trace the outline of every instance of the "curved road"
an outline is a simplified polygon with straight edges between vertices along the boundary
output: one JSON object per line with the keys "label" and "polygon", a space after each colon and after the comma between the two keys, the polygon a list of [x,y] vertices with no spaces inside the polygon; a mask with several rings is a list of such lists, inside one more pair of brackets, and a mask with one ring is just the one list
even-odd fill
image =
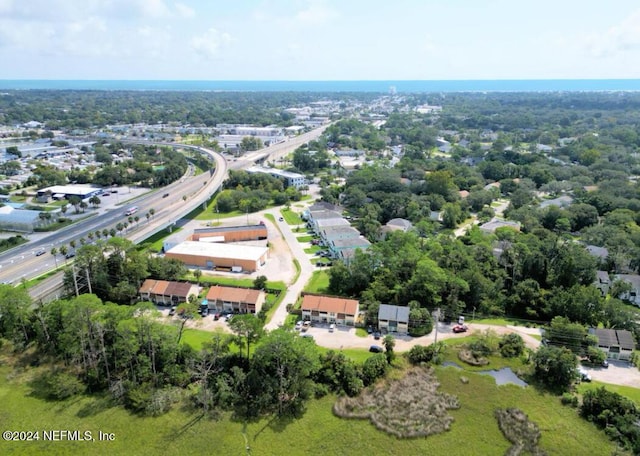
{"label": "curved road", "polygon": [[[56,263],[49,253],[52,247],[66,245],[72,240],[77,240],[96,230],[110,229],[129,218],[123,214],[127,207],[134,205],[139,207],[138,215],[140,220],[136,227],[121,235],[136,243],[140,242],[156,232],[176,222],[198,206],[207,202],[221,186],[227,175],[228,169],[242,169],[253,165],[256,160],[267,158],[274,160],[291,152],[301,145],[320,136],[329,125],[325,125],[287,141],[245,155],[230,163],[213,150],[191,145],[135,141],[150,145],[159,145],[196,150],[211,155],[216,162],[215,170],[195,176],[191,172],[179,181],[168,186],[130,201],[123,207],[108,210],[35,241],[33,241],[0,254],[0,282],[17,284],[20,280],[28,280],[55,268]],[[57,275],[30,290],[32,297],[36,298],[59,286],[61,274]],[[147,222],[145,215],[152,207],[155,211],[153,218]],[[34,253],[41,249],[46,252],[38,257]],[[163,197],[168,192],[168,197]]]}

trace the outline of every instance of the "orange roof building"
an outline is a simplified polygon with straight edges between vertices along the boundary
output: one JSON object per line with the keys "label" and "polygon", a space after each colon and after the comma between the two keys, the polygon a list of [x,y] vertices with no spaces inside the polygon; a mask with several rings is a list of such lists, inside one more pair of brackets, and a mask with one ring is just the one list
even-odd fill
{"label": "orange roof building", "polygon": [[309,294],[303,296],[302,308],[301,306],[303,319],[323,323],[333,323],[353,326],[359,311],[359,302],[356,300],[344,298]]}
{"label": "orange roof building", "polygon": [[255,314],[259,313],[266,299],[266,295],[264,291],[253,289],[221,286],[215,285],[210,288],[206,297],[208,306],[210,310],[221,311],[228,311],[236,313],[250,313]]}

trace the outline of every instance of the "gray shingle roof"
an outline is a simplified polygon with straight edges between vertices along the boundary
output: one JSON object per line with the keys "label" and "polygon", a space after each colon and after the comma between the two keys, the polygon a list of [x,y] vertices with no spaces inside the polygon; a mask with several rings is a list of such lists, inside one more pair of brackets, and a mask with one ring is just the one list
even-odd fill
{"label": "gray shingle roof", "polygon": [[384,304],[380,304],[379,308],[378,319],[381,320],[385,320],[403,322],[408,322],[410,309],[406,306],[399,306]]}

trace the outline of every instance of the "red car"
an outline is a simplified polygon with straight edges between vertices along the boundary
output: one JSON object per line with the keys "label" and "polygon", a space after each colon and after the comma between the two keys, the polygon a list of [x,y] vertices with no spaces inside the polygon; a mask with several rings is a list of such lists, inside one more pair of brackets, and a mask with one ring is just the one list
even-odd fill
{"label": "red car", "polygon": [[466,325],[462,324],[458,324],[453,327],[453,332],[456,333],[460,333],[465,332],[469,329],[468,328]]}

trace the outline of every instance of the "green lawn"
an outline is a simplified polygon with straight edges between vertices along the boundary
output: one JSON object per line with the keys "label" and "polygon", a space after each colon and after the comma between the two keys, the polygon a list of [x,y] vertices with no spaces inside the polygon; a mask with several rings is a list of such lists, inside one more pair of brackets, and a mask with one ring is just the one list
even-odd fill
{"label": "green lawn", "polygon": [[304,291],[312,293],[320,293],[325,292],[328,287],[329,283],[329,276],[327,271],[314,271],[311,278],[305,287]]}
{"label": "green lawn", "polygon": [[298,242],[302,243],[307,242],[311,242],[314,238],[314,236],[310,235],[305,235],[301,236],[297,236],[296,238]]}
{"label": "green lawn", "polygon": [[[331,411],[336,396],[329,395],[319,400],[311,400],[302,419],[281,421],[265,419],[244,424],[224,414],[217,420],[211,420],[186,407],[176,407],[165,415],[154,418],[139,417],[111,404],[107,397],[77,397],[63,402],[49,402],[32,395],[24,375],[16,376],[8,366],[2,365],[0,369],[0,399],[2,406],[3,428],[13,430],[51,430],[56,429],[90,431],[95,439],[99,431],[113,433],[116,438],[112,441],[76,442],[64,441],[0,442],[0,454],[31,455],[49,454],[64,455],[183,455],[187,454],[262,455],[325,455],[396,454],[405,455],[428,454],[440,455],[449,454],[457,448],[461,454],[486,455],[504,455],[510,445],[502,435],[493,416],[494,408],[519,407],[542,429],[541,448],[551,455],[612,454],[615,448],[596,427],[578,417],[575,409],[560,405],[558,398],[533,389],[510,386],[497,386],[491,377],[469,373],[467,385],[461,382],[459,372],[452,368],[437,368],[437,375],[441,383],[440,390],[460,397],[461,409],[449,412],[456,418],[449,432],[427,438],[398,439],[377,430],[366,420],[346,420],[336,417]],[[370,354],[359,350],[363,358]]]}
{"label": "green lawn", "polygon": [[288,225],[300,225],[304,224],[304,222],[301,218],[298,213],[289,209],[284,208],[280,210],[282,216]]}
{"label": "green lawn", "polygon": [[312,245],[311,247],[304,249],[304,252],[308,254],[313,254],[323,249],[321,246],[316,245]]}
{"label": "green lawn", "polygon": [[166,228],[159,232],[153,235],[146,239],[138,245],[138,250],[143,250],[148,249],[154,252],[161,252],[163,245],[163,241],[168,237],[182,230],[179,226],[178,228],[173,228],[171,232]]}

